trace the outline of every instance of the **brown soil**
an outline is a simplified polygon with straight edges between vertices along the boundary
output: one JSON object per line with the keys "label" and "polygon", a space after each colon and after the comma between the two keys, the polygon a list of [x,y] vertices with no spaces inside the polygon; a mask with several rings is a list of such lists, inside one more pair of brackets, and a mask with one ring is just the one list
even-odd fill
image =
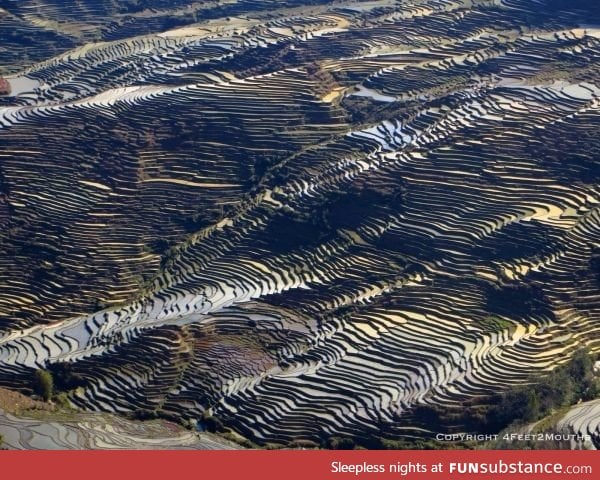
{"label": "brown soil", "polygon": [[31,399],[31,398],[20,393],[0,387],[0,409],[12,414],[18,414],[26,410],[43,410],[50,411],[54,410],[54,406],[50,404],[40,401]]}

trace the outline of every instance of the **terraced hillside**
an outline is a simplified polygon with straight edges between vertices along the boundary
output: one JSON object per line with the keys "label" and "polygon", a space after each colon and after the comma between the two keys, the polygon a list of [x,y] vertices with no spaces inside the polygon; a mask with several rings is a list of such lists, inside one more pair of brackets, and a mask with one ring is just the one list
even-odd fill
{"label": "terraced hillside", "polygon": [[[600,444],[598,433],[600,418],[600,400],[593,400],[575,405],[564,411],[560,411],[533,424],[522,426],[515,432],[504,432],[499,435],[499,440],[485,446],[489,448],[516,449],[576,449],[597,450]],[[521,434],[522,441],[510,441],[510,433]]]}
{"label": "terraced hillside", "polygon": [[193,432],[166,420],[137,421],[123,418],[112,414],[96,413],[81,413],[63,409],[24,397],[20,394],[0,388],[0,448],[5,449],[42,449],[46,450],[85,449],[229,449],[236,445],[225,441],[213,434]]}
{"label": "terraced hillside", "polygon": [[[431,439],[439,432],[498,431],[507,425],[482,422],[498,393],[542,378],[584,346],[593,355],[600,353],[600,76],[600,18],[586,2],[519,0],[451,0],[287,2],[122,2],[89,0],[74,2],[0,1],[5,27],[24,21],[35,30],[36,56],[26,64],[2,55],[11,93],[0,98],[0,378],[0,385],[30,393],[35,370],[47,368],[73,404],[84,410],[119,413],[152,412],[165,417],[204,422],[209,418],[260,444],[292,444],[300,440],[325,445],[336,437],[349,437],[366,446]],[[29,43],[18,36],[14,52],[26,51]],[[599,437],[598,424],[586,420],[587,429]]]}

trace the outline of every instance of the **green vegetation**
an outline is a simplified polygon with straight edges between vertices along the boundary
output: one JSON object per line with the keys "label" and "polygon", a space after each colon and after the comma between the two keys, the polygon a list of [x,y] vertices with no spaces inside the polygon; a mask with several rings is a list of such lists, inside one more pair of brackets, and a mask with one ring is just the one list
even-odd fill
{"label": "green vegetation", "polygon": [[[594,374],[594,364],[598,357],[583,349],[576,352],[569,361],[542,378],[532,378],[529,384],[513,388],[488,398],[484,405],[481,397],[472,399],[458,408],[443,408],[436,406],[417,407],[413,412],[414,416],[421,419],[427,426],[445,426],[451,433],[456,426],[462,431],[470,431],[480,433],[497,433],[511,427],[515,427],[543,419],[536,430],[542,430],[558,416],[580,401],[587,401],[600,397],[600,377]],[[407,449],[474,448],[472,442],[443,443],[425,438],[389,439],[382,431],[381,436],[377,435],[361,438],[330,437],[322,444],[322,448],[335,449]],[[506,328],[506,322],[497,317],[489,317],[486,321],[488,328]]]}
{"label": "green vegetation", "polygon": [[[413,412],[415,418],[420,418],[428,425],[445,426],[450,431],[456,426],[463,430],[481,433],[497,433],[509,427],[513,427],[537,421],[551,415],[557,415],[580,401],[586,401],[600,397],[600,377],[594,374],[594,364],[598,357],[581,348],[571,359],[542,378],[532,378],[527,385],[515,387],[489,397],[483,403],[481,397],[472,399],[459,408],[443,408],[436,406],[417,407]],[[467,441],[450,444],[426,438],[409,438],[393,439],[387,436],[383,428],[378,434],[354,437],[336,436],[327,436],[319,443],[303,439],[298,439],[285,445],[271,444],[260,447],[231,430],[219,419],[212,415],[205,414],[200,422],[208,432],[219,433],[222,437],[249,448],[298,448],[311,449],[318,448],[338,450],[369,449],[388,449],[392,450],[453,448],[457,449],[474,448],[473,444]],[[489,316],[481,324],[489,330],[498,331],[513,327],[513,323],[495,316]]]}
{"label": "green vegetation", "polygon": [[329,449],[338,450],[350,450],[354,449],[356,445],[354,440],[346,437],[332,436],[327,441],[325,447]]}
{"label": "green vegetation", "polygon": [[69,375],[65,374],[69,370],[64,370],[52,364],[48,369],[39,369],[34,372],[33,383],[33,392],[40,397],[46,402],[52,400],[59,409],[64,410],[72,410],[73,408],[69,399],[69,391],[79,386],[79,384],[73,386],[73,383],[77,383]]}
{"label": "green vegetation", "polygon": [[54,363],[49,366],[48,369],[53,378],[55,389],[61,391],[69,391],[86,385],[87,383],[83,376],[75,371],[73,365],[68,363]]}
{"label": "green vegetation", "polygon": [[260,449],[261,447],[255,443],[246,438],[239,435],[231,431],[227,431],[223,433],[222,432],[221,437],[225,439],[235,443],[245,448],[252,449]]}
{"label": "green vegetation", "polygon": [[303,449],[319,449],[319,444],[313,441],[309,440],[302,439],[298,439],[290,443],[289,446],[290,448]]}
{"label": "green vegetation", "polygon": [[133,419],[142,421],[153,420],[159,418],[159,414],[156,410],[142,409],[136,409],[131,413],[130,417]]}
{"label": "green vegetation", "polygon": [[382,436],[384,433],[380,434],[376,434],[351,438],[347,437],[335,436],[328,437],[325,441],[321,443],[321,448],[337,450],[359,450],[363,449],[372,450],[399,450],[418,449],[423,450],[449,448],[448,444],[443,444],[432,439],[420,438],[393,439]]}
{"label": "green vegetation", "polygon": [[48,401],[52,399],[54,391],[54,380],[52,374],[47,370],[43,369],[35,370],[33,385],[34,392],[38,395],[44,399],[44,401]]}
{"label": "green vegetation", "polygon": [[501,332],[515,327],[514,323],[504,319],[497,316],[488,316],[483,319],[479,322],[479,326],[486,332],[494,333],[497,332]]}
{"label": "green vegetation", "polygon": [[431,439],[422,439],[400,440],[393,440],[384,438],[380,438],[381,446],[379,449],[398,450],[410,450],[414,449],[421,450],[434,450],[452,448],[451,446],[442,443]]}
{"label": "green vegetation", "polygon": [[212,415],[210,415],[205,412],[202,417],[201,424],[206,430],[212,433],[218,433],[216,432],[222,433],[226,431],[225,427],[222,421],[216,417]]}
{"label": "green vegetation", "polygon": [[63,409],[72,409],[71,403],[70,403],[67,392],[60,392],[54,396],[53,399],[57,406]]}
{"label": "green vegetation", "polygon": [[198,423],[199,428],[209,432],[218,434],[222,438],[235,443],[245,448],[254,449],[266,448],[271,449],[289,447],[292,445],[282,445],[270,444],[262,446],[257,444],[226,426],[223,421],[208,411],[205,411]]}
{"label": "green vegetation", "polygon": [[557,368],[544,378],[534,383],[536,379],[532,379],[532,383],[526,386],[510,390],[501,395],[498,403],[489,414],[505,425],[516,422],[525,423],[536,421],[552,413],[558,409],[576,404],[580,401],[588,401],[598,397],[600,393],[600,379],[594,373],[593,368],[596,357],[591,355],[585,350],[578,350],[569,362]]}
{"label": "green vegetation", "polygon": [[451,432],[455,426],[460,426],[461,431],[468,431],[480,433],[497,433],[509,427],[521,425],[537,421],[581,401],[588,401],[600,396],[600,378],[592,371],[597,357],[582,349],[576,352],[570,360],[542,378],[531,378],[528,384],[511,388],[505,391],[484,399],[476,397],[455,408],[443,408],[436,406],[417,407],[412,413],[428,426],[435,425],[438,429],[444,426]]}

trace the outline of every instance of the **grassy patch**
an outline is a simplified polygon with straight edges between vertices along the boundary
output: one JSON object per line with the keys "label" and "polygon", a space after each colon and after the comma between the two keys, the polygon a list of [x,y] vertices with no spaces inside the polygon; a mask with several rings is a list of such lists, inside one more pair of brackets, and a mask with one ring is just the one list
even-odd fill
{"label": "grassy patch", "polygon": [[502,318],[498,316],[489,316],[484,318],[479,322],[479,326],[481,327],[484,332],[494,333],[498,333],[507,330],[513,330],[516,325],[512,322]]}

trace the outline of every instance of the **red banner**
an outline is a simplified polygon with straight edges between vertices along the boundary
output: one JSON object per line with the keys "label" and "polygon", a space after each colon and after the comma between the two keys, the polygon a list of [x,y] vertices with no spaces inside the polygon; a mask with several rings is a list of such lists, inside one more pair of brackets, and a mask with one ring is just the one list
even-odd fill
{"label": "red banner", "polygon": [[324,451],[279,451],[4,451],[0,452],[0,477],[8,479],[72,479],[83,480],[97,479],[166,480],[184,478],[200,479],[321,480],[371,480],[384,479],[441,480],[558,479],[597,480],[600,476],[600,455],[593,451]]}

